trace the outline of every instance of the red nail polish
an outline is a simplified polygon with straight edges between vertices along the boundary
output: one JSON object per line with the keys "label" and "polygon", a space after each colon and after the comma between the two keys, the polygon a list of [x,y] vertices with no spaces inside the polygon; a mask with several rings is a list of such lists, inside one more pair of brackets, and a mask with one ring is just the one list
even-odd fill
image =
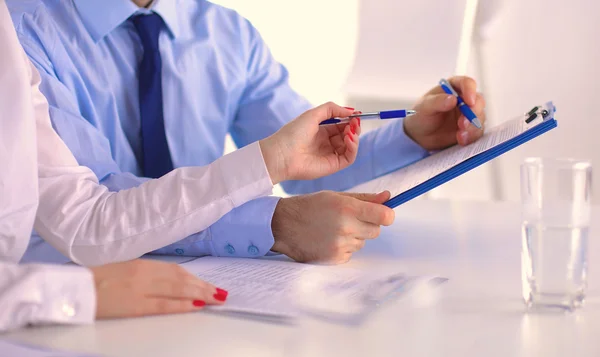
{"label": "red nail polish", "polygon": [[347,135],[350,139],[353,143],[354,141],[352,135],[351,136],[349,132]]}
{"label": "red nail polish", "polygon": [[345,108],[349,110],[350,110],[354,111],[355,109],[356,108],[347,107],[343,107]]}
{"label": "red nail polish", "polygon": [[358,122],[358,126],[362,125],[361,124],[361,120],[360,117],[357,117]]}
{"label": "red nail polish", "polygon": [[351,125],[350,129],[352,133],[352,134],[356,134],[356,133],[355,129],[353,125]]}
{"label": "red nail polish", "polygon": [[213,295],[214,299],[218,300],[216,301],[220,301],[222,302],[226,301],[227,297],[226,295],[220,294],[219,295],[218,293]]}
{"label": "red nail polish", "polygon": [[194,300],[193,303],[194,306],[197,307],[201,307],[205,306],[205,302],[201,300]]}
{"label": "red nail polish", "polygon": [[212,296],[218,301],[224,301],[227,299],[228,293],[227,291],[219,288],[217,288],[217,293]]}

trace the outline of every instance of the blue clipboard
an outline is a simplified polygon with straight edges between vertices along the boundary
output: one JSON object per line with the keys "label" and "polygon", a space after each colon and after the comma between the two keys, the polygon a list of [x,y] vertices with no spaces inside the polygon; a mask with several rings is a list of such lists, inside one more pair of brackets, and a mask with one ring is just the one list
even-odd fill
{"label": "blue clipboard", "polygon": [[[389,207],[394,208],[439,186],[515,148],[557,127],[557,122],[554,116],[556,109],[550,101],[545,106],[535,107],[540,109],[535,112],[532,110],[523,116],[523,120],[527,121],[532,121],[538,117],[542,119],[542,122],[537,124],[519,135],[508,140],[466,160],[422,183],[412,188],[397,195],[383,204]],[[544,110],[546,115],[541,115]]]}

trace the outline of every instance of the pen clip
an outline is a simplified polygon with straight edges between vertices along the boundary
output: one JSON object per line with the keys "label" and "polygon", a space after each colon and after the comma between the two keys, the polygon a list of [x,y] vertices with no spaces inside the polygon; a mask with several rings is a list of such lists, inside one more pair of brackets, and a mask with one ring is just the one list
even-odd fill
{"label": "pen clip", "polygon": [[445,79],[441,79],[439,83],[442,88],[448,94],[455,95],[453,96],[459,97],[458,93],[457,93],[449,82]]}

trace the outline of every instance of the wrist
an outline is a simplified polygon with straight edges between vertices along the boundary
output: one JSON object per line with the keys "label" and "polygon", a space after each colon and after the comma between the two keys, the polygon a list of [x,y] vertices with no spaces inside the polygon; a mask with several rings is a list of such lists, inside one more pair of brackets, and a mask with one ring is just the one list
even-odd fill
{"label": "wrist", "polygon": [[273,136],[271,136],[259,141],[259,144],[264,161],[273,185],[275,185],[287,179],[285,156],[282,149],[279,146]]}
{"label": "wrist", "polygon": [[413,116],[408,117],[403,120],[403,129],[406,136],[418,145],[421,146],[414,133],[414,127],[413,123],[414,119],[418,116],[418,114]]}
{"label": "wrist", "polygon": [[271,227],[274,240],[272,251],[283,254],[288,254],[290,248],[287,240],[290,238],[291,229],[291,224],[299,215],[299,210],[297,206],[294,202],[296,198],[292,197],[290,198],[282,198],[278,202],[273,215],[271,223]]}

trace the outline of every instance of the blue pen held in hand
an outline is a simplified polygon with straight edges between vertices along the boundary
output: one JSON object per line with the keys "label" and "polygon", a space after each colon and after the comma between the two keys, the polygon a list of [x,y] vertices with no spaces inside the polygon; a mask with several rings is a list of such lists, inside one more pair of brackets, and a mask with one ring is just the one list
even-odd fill
{"label": "blue pen held in hand", "polygon": [[448,81],[445,79],[441,79],[439,83],[444,92],[448,94],[453,95],[457,97],[457,105],[462,114],[476,127],[480,129],[482,128],[481,122],[480,122],[475,114],[471,109],[458,94]]}
{"label": "blue pen held in hand", "polygon": [[395,119],[404,118],[416,114],[416,111],[412,110],[396,110],[376,112],[367,113],[353,114],[346,118],[331,118],[324,121],[319,124],[324,125],[339,124],[348,123],[353,118],[360,118],[360,120],[377,119],[385,120],[386,119]]}

